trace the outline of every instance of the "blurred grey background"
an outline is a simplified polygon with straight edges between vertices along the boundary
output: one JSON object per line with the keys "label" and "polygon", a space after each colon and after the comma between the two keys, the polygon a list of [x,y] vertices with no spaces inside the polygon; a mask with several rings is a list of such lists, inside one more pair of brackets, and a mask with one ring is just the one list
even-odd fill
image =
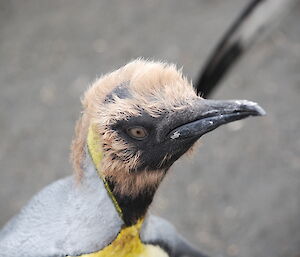
{"label": "blurred grey background", "polygon": [[[81,110],[80,97],[89,83],[102,74],[111,71],[140,56],[152,59],[173,62],[181,66],[189,78],[195,78],[205,59],[222,34],[247,1],[243,0],[170,0],[166,1],[152,0],[129,1],[101,0],[82,1],[78,0],[30,0],[26,1],[0,0],[0,226],[4,225],[32,196],[48,183],[72,173],[69,157],[69,149],[75,122]],[[249,119],[222,127],[202,139],[202,144],[195,154],[176,163],[158,191],[152,211],[165,217],[175,224],[179,231],[200,248],[211,256],[276,257],[300,257],[300,251],[300,91],[300,32],[299,5],[295,10],[269,38],[254,48],[216,91],[212,97],[230,99],[237,98],[257,101],[266,109],[268,116],[261,118]]]}

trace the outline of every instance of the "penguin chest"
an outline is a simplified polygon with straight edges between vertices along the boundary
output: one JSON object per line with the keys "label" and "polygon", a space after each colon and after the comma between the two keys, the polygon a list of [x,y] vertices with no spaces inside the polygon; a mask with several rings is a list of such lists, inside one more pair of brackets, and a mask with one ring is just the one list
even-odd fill
{"label": "penguin chest", "polygon": [[139,223],[130,227],[127,227],[121,230],[117,237],[114,241],[104,248],[97,252],[81,255],[81,257],[139,257],[170,257],[163,249],[158,246],[148,244],[144,244],[141,240],[139,234],[140,229]]}

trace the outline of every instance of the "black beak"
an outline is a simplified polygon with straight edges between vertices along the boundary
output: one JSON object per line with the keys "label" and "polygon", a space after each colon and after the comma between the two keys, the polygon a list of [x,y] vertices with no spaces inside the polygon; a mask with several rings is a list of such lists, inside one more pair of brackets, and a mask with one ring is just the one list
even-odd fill
{"label": "black beak", "polygon": [[228,100],[224,101],[220,100],[211,100],[199,99],[193,104],[191,109],[180,114],[178,118],[181,120],[181,124],[174,129],[169,133],[169,137],[171,140],[175,140],[192,138],[197,139],[203,135],[211,131],[224,124],[238,120],[240,120],[250,116],[261,116],[266,114],[265,112],[257,103],[245,100]]}

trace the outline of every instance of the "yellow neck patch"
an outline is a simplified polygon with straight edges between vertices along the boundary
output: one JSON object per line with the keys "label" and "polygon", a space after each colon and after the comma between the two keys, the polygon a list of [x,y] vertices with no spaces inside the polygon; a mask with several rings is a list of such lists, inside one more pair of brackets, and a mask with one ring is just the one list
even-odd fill
{"label": "yellow neck patch", "polygon": [[116,209],[122,220],[123,218],[123,214],[121,209],[109,186],[105,178],[101,173],[100,169],[100,165],[102,158],[102,152],[100,148],[100,139],[99,135],[95,131],[95,127],[90,125],[88,133],[87,142],[88,149],[95,167],[100,178],[101,178],[110,197],[113,202]]}

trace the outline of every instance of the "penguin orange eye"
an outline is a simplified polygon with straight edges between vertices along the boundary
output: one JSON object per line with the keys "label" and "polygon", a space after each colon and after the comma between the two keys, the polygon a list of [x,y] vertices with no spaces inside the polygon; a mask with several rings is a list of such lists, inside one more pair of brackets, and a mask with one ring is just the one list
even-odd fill
{"label": "penguin orange eye", "polygon": [[146,129],[142,127],[134,127],[127,129],[127,131],[128,135],[135,139],[140,140],[141,140],[145,139],[148,135],[148,133]]}

